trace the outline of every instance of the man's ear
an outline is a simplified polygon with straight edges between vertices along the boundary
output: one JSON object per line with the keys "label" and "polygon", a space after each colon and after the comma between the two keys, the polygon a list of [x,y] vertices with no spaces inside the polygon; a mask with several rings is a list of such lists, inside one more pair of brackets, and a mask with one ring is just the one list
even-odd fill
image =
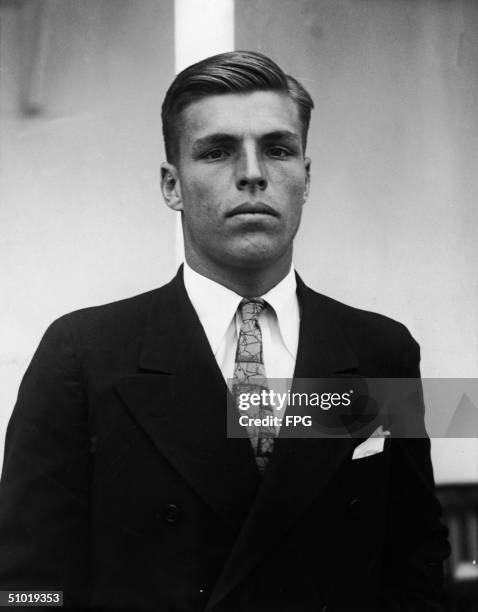
{"label": "man's ear", "polygon": [[310,189],[311,175],[310,173],[311,169],[311,160],[308,156],[304,158],[305,170],[306,173],[305,178],[304,201],[304,204],[307,199],[309,194]]}
{"label": "man's ear", "polygon": [[174,165],[167,162],[164,162],[161,166],[161,188],[164,199],[168,207],[176,211],[182,211],[183,209],[180,181],[179,180],[179,175],[177,169]]}

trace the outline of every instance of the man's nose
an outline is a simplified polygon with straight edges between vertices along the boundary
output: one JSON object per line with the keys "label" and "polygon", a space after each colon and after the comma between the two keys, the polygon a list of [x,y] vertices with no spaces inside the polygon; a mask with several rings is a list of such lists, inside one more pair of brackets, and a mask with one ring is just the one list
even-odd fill
{"label": "man's nose", "polygon": [[236,184],[238,189],[243,190],[249,189],[252,190],[258,189],[263,191],[267,186],[267,179],[264,164],[260,157],[260,152],[254,147],[247,147],[242,153],[238,162],[236,172]]}

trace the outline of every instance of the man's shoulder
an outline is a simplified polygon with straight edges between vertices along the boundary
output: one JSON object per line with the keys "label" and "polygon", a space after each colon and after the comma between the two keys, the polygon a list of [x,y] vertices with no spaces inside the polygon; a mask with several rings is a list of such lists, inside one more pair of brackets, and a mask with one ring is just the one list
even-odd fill
{"label": "man's shoulder", "polygon": [[327,296],[321,296],[327,303],[327,307],[346,325],[352,325],[356,329],[366,328],[367,329],[372,328],[376,331],[381,331],[401,337],[409,334],[407,327],[401,322],[393,318],[378,312],[359,308],[342,302]]}
{"label": "man's shoulder", "polygon": [[75,310],[58,317],[48,328],[47,333],[51,334],[60,333],[67,333],[87,344],[106,337],[115,338],[119,341],[129,336],[141,334],[152,306],[159,305],[166,300],[166,296],[170,295],[173,281],[167,284],[140,294],[106,303],[87,307]]}
{"label": "man's shoulder", "polygon": [[312,301],[317,307],[318,317],[321,309],[332,315],[339,325],[343,333],[352,344],[357,344],[397,346],[410,346],[414,348],[418,346],[415,340],[406,326],[401,322],[383,314],[370,310],[362,309],[342,302],[329,296],[319,293],[308,287]]}

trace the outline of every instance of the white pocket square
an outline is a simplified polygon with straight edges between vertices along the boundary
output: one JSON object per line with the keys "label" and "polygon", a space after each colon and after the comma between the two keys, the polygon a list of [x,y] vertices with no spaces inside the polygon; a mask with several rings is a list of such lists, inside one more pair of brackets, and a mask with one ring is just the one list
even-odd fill
{"label": "white pocket square", "polygon": [[382,426],[379,426],[369,438],[355,448],[352,458],[352,460],[360,459],[366,457],[383,452],[384,446],[385,438],[390,435],[390,431],[384,430]]}

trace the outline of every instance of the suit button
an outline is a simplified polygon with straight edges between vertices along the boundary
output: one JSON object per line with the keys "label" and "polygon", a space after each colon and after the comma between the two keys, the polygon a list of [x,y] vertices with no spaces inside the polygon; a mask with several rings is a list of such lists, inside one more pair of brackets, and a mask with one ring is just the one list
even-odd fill
{"label": "suit button", "polygon": [[179,519],[181,514],[181,510],[180,509],[177,505],[173,504],[168,504],[166,507],[164,514],[164,518],[166,522],[171,523],[176,523]]}
{"label": "suit button", "polygon": [[354,499],[350,502],[349,507],[349,512],[351,517],[355,518],[359,517],[361,513],[361,504],[359,499]]}

